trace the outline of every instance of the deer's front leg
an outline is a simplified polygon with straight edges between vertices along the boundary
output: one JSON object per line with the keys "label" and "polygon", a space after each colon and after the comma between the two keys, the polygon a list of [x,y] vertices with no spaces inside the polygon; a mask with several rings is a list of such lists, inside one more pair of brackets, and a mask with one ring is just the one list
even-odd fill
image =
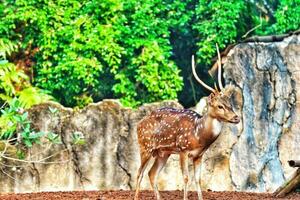
{"label": "deer's front leg", "polygon": [[187,200],[188,198],[187,194],[188,194],[187,186],[188,184],[189,179],[188,166],[188,154],[186,153],[180,153],[180,163],[183,177],[184,181],[184,200]]}
{"label": "deer's front leg", "polygon": [[194,177],[195,179],[197,192],[198,196],[198,200],[202,200],[203,199],[202,194],[202,193],[200,185],[201,168],[201,163],[202,155],[193,159],[194,173]]}
{"label": "deer's front leg", "polygon": [[170,155],[165,155],[162,157],[159,156],[155,157],[155,161],[148,174],[149,176],[150,182],[156,196],[157,200],[160,200],[160,196],[157,185],[157,179],[161,170],[165,165]]}

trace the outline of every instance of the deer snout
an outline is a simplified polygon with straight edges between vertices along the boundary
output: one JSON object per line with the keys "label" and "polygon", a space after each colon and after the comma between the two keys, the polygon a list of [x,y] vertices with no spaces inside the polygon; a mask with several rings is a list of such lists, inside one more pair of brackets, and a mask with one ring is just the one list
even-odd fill
{"label": "deer snout", "polygon": [[236,124],[240,122],[240,117],[239,116],[235,114],[231,120],[229,120],[233,123],[237,123]]}

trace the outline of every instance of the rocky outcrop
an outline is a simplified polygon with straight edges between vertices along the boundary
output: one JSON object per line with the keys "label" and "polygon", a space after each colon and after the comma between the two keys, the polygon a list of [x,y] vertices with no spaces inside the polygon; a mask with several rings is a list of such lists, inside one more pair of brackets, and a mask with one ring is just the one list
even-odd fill
{"label": "rocky outcrop", "polygon": [[223,129],[223,134],[209,150],[205,156],[202,177],[206,189],[219,190],[243,190],[261,192],[267,191],[270,192],[275,190],[294,170],[287,165],[287,160],[292,159],[300,159],[300,150],[299,146],[300,138],[300,106],[299,102],[300,96],[300,36],[292,36],[285,39],[281,42],[271,43],[255,43],[239,44],[232,50],[231,55],[224,67],[224,78],[227,84],[234,84],[242,95],[243,103],[241,109],[238,109],[241,114],[243,121],[239,127],[228,126]]}
{"label": "rocky outcrop", "polygon": [[[174,101],[169,101],[144,105],[136,110],[123,107],[118,101],[112,100],[105,100],[100,103],[91,104],[82,110],[78,111],[63,107],[56,103],[48,103],[36,106],[29,110],[29,116],[34,129],[46,132],[52,132],[60,135],[62,144],[52,144],[44,140],[41,145],[35,145],[28,153],[27,158],[23,161],[2,160],[0,178],[0,192],[25,192],[48,191],[82,190],[117,189],[133,189],[135,186],[135,179],[140,160],[136,132],[136,125],[141,118],[149,113],[153,110],[166,106],[170,107],[181,108],[181,105]],[[178,187],[179,180],[175,181],[166,178],[166,175],[176,177],[178,172],[177,162],[170,161],[162,175],[160,183],[161,186],[169,189]],[[85,143],[84,145],[74,144],[74,134],[81,135]],[[148,180],[145,177],[144,188],[149,188]],[[175,156],[169,160],[177,160]],[[29,160],[34,162],[24,162]]]}
{"label": "rocky outcrop", "polygon": [[[267,191],[271,192],[282,183],[294,170],[289,168],[286,161],[290,159],[300,159],[300,106],[299,102],[300,96],[300,36],[291,36],[280,42],[272,43],[249,43],[236,45],[224,66],[224,77],[226,84],[234,84],[237,89],[233,96],[232,101],[236,111],[242,117],[242,121],[237,125],[225,125],[220,136],[203,157],[201,188],[215,190],[241,190],[261,192]],[[136,125],[139,120],[153,110],[163,106],[176,107],[182,107],[176,102],[169,101],[145,105],[135,110],[123,107],[116,100],[105,100],[98,103],[92,104],[81,110],[75,110],[63,107],[55,103],[49,103],[36,106],[29,111],[29,116],[35,129],[60,134],[62,144],[50,144],[45,141],[40,145],[36,145],[28,152],[25,161],[1,160],[0,173],[0,192],[17,192],[83,190],[135,189],[135,180],[140,161],[136,135]],[[159,189],[182,189],[182,178],[178,162],[178,156],[174,155],[170,158],[159,179]],[[74,134],[84,137],[85,145],[74,144]],[[145,177],[141,188],[150,188],[148,178]],[[204,107],[203,101],[195,108]],[[189,188],[194,189],[193,179]],[[31,160],[36,162],[25,162]]]}

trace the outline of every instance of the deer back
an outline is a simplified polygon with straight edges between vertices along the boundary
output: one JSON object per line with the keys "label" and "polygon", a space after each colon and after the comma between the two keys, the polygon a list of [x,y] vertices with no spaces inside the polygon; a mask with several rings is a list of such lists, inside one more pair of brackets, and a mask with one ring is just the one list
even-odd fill
{"label": "deer back", "polygon": [[[197,113],[191,110],[181,109],[166,108],[162,108],[153,112],[148,116],[145,117],[138,125],[138,140],[140,145],[143,149],[149,153],[154,153],[158,150],[172,153],[176,153],[180,152],[184,150],[191,150],[200,146],[201,146],[200,135],[201,131],[204,127],[202,117]],[[208,140],[203,140],[204,143]],[[202,144],[203,147],[206,144]]]}

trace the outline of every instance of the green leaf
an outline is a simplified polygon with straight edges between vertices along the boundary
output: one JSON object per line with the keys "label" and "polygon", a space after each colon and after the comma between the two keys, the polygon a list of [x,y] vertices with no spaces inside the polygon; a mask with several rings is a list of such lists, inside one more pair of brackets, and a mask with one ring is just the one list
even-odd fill
{"label": "green leaf", "polygon": [[86,141],[85,141],[83,133],[79,132],[74,132],[72,135],[72,143],[75,145],[82,145],[86,144]]}
{"label": "green leaf", "polygon": [[22,159],[21,160],[25,159],[25,154],[22,150],[18,149],[17,151],[17,155],[18,159]]}
{"label": "green leaf", "polygon": [[58,109],[56,108],[49,107],[49,111],[53,114],[54,114],[58,113]]}
{"label": "green leaf", "polygon": [[29,140],[24,140],[24,144],[28,147],[31,148],[32,146],[32,142]]}

